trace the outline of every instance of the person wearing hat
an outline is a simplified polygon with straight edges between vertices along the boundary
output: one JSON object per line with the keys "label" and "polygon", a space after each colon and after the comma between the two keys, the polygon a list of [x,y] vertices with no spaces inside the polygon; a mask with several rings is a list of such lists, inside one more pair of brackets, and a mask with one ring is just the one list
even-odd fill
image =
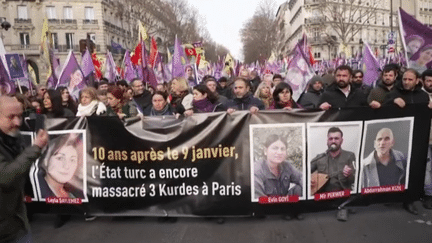
{"label": "person wearing hat", "polygon": [[318,104],[320,95],[323,93],[323,82],[322,77],[318,76],[320,75],[316,75],[311,78],[311,79],[308,84],[308,87],[306,92],[301,95],[298,101],[298,102],[303,108],[308,109],[318,108]]}

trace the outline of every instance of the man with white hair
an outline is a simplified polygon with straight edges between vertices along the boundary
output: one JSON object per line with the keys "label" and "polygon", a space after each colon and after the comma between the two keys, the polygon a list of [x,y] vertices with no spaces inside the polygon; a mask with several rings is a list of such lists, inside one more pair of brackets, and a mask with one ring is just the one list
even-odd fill
{"label": "man with white hair", "polygon": [[392,149],[395,143],[392,130],[388,128],[382,128],[378,132],[374,141],[374,150],[363,162],[363,182],[362,187],[369,187],[404,184],[406,175],[406,163],[407,165],[406,157],[402,152]]}

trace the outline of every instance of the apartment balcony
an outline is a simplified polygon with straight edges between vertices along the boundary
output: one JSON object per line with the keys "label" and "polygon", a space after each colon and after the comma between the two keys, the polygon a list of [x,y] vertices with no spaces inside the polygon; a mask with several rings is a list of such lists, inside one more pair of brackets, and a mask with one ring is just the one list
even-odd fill
{"label": "apartment balcony", "polygon": [[31,55],[35,55],[40,54],[40,49],[39,51],[40,45],[36,44],[23,45],[19,44],[17,45],[5,45],[5,49],[8,51],[15,53],[22,54]]}
{"label": "apartment balcony", "polygon": [[60,25],[61,23],[60,19],[48,19],[48,23],[51,25]]}
{"label": "apartment balcony", "polygon": [[35,28],[32,23],[31,19],[29,19],[15,18],[14,21],[13,29],[15,29],[17,31],[26,31],[33,30]]}
{"label": "apartment balcony", "polygon": [[31,19],[25,19],[19,18],[15,18],[14,20],[15,24],[30,24],[32,23]]}
{"label": "apartment balcony", "polygon": [[83,19],[82,21],[82,25],[83,29],[88,30],[90,30],[99,29],[98,20],[96,19]]}
{"label": "apartment balcony", "polygon": [[66,25],[74,25],[76,26],[77,24],[77,20],[75,19],[61,19],[61,24]]}
{"label": "apartment balcony", "polygon": [[320,37],[315,37],[308,39],[308,42],[312,45],[319,45],[324,43],[324,39]]}
{"label": "apartment balcony", "polygon": [[83,19],[83,25],[96,25],[98,24],[98,20],[96,19]]}
{"label": "apartment balcony", "polygon": [[73,48],[71,48],[66,45],[58,45],[58,49],[56,50],[60,53],[64,53],[66,52],[66,53],[70,51],[68,50],[73,50],[75,52],[79,52],[80,50],[79,45],[73,45]]}
{"label": "apartment balcony", "polygon": [[305,24],[314,25],[319,24],[323,24],[326,20],[326,18],[324,17],[313,17],[311,18],[305,18]]}

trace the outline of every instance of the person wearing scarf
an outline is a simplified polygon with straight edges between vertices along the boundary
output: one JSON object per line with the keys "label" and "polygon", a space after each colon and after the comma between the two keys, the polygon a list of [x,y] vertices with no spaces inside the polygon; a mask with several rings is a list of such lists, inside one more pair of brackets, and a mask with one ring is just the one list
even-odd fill
{"label": "person wearing scarf", "polygon": [[185,111],[190,116],[193,112],[193,108],[192,104],[193,100],[193,95],[189,93],[189,87],[187,82],[185,78],[179,77],[177,77],[172,80],[171,85],[171,105],[177,110],[179,114],[183,114]]}
{"label": "person wearing scarf", "polygon": [[271,91],[271,86],[267,84],[269,83],[264,82],[260,83],[254,95],[254,97],[258,98],[259,99],[264,103],[265,109],[268,109],[271,104],[273,103],[273,99]]}
{"label": "person wearing scarf", "polygon": [[87,116],[104,115],[106,112],[106,106],[101,102],[97,99],[96,89],[91,87],[87,87],[82,90],[80,96],[80,103],[78,106],[78,111],[76,115],[77,116]]}
{"label": "person wearing scarf", "polygon": [[167,93],[162,91],[155,91],[155,92],[152,96],[152,105],[148,107],[148,108],[144,110],[144,115],[147,116],[158,116],[173,115],[176,113],[171,104],[167,102],[168,97]]}
{"label": "person wearing scarf", "polygon": [[285,83],[286,82],[281,82],[276,86],[274,91],[273,92],[273,100],[274,100],[268,109],[286,109],[290,110],[294,108],[300,108],[300,106],[293,100],[292,95],[292,89],[289,84]]}
{"label": "person wearing scarf", "polygon": [[126,101],[123,90],[118,86],[110,86],[107,91],[107,98],[109,106],[108,108],[107,106],[107,116],[117,116],[121,119],[128,118],[132,116],[132,114],[137,114],[137,112],[136,107],[130,106]]}
{"label": "person wearing scarf", "polygon": [[193,109],[194,113],[202,113],[211,112],[224,111],[226,110],[224,106],[219,102],[218,103],[218,98],[210,90],[206,85],[202,84],[195,86],[193,90],[193,98],[194,96],[193,105]]}

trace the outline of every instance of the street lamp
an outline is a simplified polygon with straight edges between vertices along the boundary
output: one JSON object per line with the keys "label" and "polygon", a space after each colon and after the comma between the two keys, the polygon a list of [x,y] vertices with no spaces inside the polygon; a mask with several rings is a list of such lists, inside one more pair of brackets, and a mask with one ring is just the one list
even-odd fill
{"label": "street lamp", "polygon": [[[12,25],[8,22],[7,22],[5,17],[0,17],[0,29],[5,29],[7,31],[11,26]],[[3,42],[3,31],[1,31],[1,38]]]}
{"label": "street lamp", "polygon": [[362,51],[363,48],[363,43],[364,45],[362,38],[359,39],[360,50],[361,56],[362,54],[363,49]]}

